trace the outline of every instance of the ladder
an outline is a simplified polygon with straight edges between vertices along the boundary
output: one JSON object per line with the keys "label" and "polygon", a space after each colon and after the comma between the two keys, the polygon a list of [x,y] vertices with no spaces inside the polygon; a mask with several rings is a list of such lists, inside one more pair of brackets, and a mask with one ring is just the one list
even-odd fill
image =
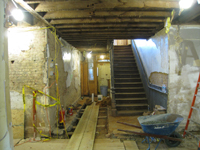
{"label": "ladder", "polygon": [[190,121],[196,123],[194,124],[200,125],[200,123],[197,122],[191,119],[192,114],[193,110],[198,111],[200,112],[200,109],[193,106],[195,106],[195,103],[198,91],[200,88],[199,89],[200,81],[200,72],[199,75],[195,91],[191,106],[190,110],[186,124],[185,129],[183,135],[184,138],[186,134],[187,133],[194,137],[198,140],[198,150],[200,150],[200,139],[199,138],[188,131],[187,131]]}

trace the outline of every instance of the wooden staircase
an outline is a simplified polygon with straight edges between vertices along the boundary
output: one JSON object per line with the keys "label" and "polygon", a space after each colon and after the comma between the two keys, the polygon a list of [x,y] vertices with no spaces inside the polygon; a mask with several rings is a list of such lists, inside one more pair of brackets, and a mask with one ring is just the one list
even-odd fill
{"label": "wooden staircase", "polygon": [[146,97],[141,79],[139,73],[133,54],[131,47],[132,46],[114,46],[114,60],[113,64],[114,68],[114,78],[115,98],[117,114],[118,115],[142,115],[144,111],[147,111],[148,106]]}

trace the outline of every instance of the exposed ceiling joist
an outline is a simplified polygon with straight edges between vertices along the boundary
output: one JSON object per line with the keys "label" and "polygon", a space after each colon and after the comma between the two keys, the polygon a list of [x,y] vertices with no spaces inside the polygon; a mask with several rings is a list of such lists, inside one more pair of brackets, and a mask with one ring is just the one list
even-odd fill
{"label": "exposed ceiling joist", "polygon": [[147,27],[147,28],[151,27],[155,27],[155,28],[159,26],[161,24],[151,24],[145,23],[147,24],[92,24],[86,25],[88,24],[84,25],[86,24],[80,25],[64,25],[56,26],[56,28],[81,28],[79,29],[84,28],[113,28],[111,27],[120,28],[124,28],[139,27]]}
{"label": "exposed ceiling joist", "polygon": [[156,28],[153,27],[152,29],[152,27],[148,28],[136,28],[132,27],[134,28],[96,28],[90,29],[92,28],[75,29],[70,29],[72,28],[68,29],[63,29],[58,31],[63,32],[69,32],[67,33],[74,32],[78,32],[76,33],[85,32],[130,32],[139,31],[143,32],[147,31],[151,31]]}
{"label": "exposed ceiling joist", "polygon": [[143,22],[156,22],[161,23],[159,22],[164,22],[164,19],[158,18],[93,18],[89,19],[65,19],[55,20],[51,20],[50,24],[77,24],[94,23],[126,23]]}
{"label": "exposed ceiling joist", "polygon": [[[178,1],[160,0],[117,0],[100,0],[102,1],[96,0],[88,0],[84,1],[64,1],[50,2],[44,1],[46,2],[40,2],[40,3],[35,10],[38,12],[46,12],[60,10],[73,10],[80,9],[78,10],[87,9],[93,9],[97,10],[110,9],[119,9],[123,8],[127,9],[144,8],[159,8],[170,9],[179,8],[179,4]],[[29,2],[27,3],[33,3],[33,1]],[[35,2],[38,3],[38,1]]]}
{"label": "exposed ceiling joist", "polygon": [[77,18],[82,18],[99,17],[168,17],[172,14],[171,13],[170,11],[90,11],[86,10],[74,11],[68,11],[65,10],[61,11],[54,11],[46,13],[47,14],[43,17],[46,19],[62,19],[66,18],[70,19]]}

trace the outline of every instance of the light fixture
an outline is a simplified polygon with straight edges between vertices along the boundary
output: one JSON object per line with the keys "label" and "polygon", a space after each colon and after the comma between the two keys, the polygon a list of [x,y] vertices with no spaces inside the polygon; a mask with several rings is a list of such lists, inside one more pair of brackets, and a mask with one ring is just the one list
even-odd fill
{"label": "light fixture", "polygon": [[87,56],[87,58],[91,58],[91,53],[88,53]]}
{"label": "light fixture", "polygon": [[13,10],[11,14],[12,14],[12,16],[16,19],[14,20],[21,21],[24,19],[24,15],[22,11],[23,10],[21,10],[18,8],[17,8]]}
{"label": "light fixture", "polygon": [[187,9],[191,7],[194,3],[196,0],[180,0],[179,3],[180,8],[183,9]]}
{"label": "light fixture", "polygon": [[104,55],[101,55],[100,58],[103,59],[104,59]]}
{"label": "light fixture", "polygon": [[63,58],[63,60],[71,60],[71,53],[64,53]]}

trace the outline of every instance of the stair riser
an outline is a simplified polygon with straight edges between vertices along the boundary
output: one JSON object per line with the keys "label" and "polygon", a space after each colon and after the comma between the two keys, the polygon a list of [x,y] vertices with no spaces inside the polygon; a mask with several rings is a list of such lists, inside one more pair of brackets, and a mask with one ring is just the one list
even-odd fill
{"label": "stair riser", "polygon": [[114,79],[115,82],[141,82],[141,79],[125,79],[121,78],[123,79]]}
{"label": "stair riser", "polygon": [[146,106],[134,106],[130,107],[116,107],[118,111],[123,110],[135,110],[148,109],[148,107]]}
{"label": "stair riser", "polygon": [[123,59],[117,59],[119,60],[114,60],[114,64],[119,64],[124,63],[122,64],[127,63],[135,63],[135,60],[133,59],[129,60],[127,59],[121,60]]}
{"label": "stair riser", "polygon": [[126,58],[130,58],[128,57],[133,58],[134,58],[133,54],[114,54],[114,58],[118,57],[122,58],[120,57]]}
{"label": "stair riser", "polygon": [[116,104],[146,104],[147,102],[147,100],[116,100]]}
{"label": "stair riser", "polygon": [[118,93],[123,93],[136,92],[144,92],[144,89],[115,89],[115,92]]}
{"label": "stair riser", "polygon": [[118,87],[143,87],[143,85],[141,84],[116,84],[113,86]]}
{"label": "stair riser", "polygon": [[136,70],[135,71],[133,70],[128,71],[124,70],[114,70],[114,75],[127,74],[134,74],[139,72]]}
{"label": "stair riser", "polygon": [[119,71],[124,71],[128,72],[126,71],[135,72],[133,71],[137,72],[135,71],[139,72],[138,71],[137,67],[114,67],[114,71],[121,72]]}
{"label": "stair riser", "polygon": [[114,67],[120,66],[121,67],[125,66],[123,67],[130,67],[128,66],[136,67],[136,65],[133,61],[133,63],[116,63],[115,62]]}
{"label": "stair riser", "polygon": [[133,98],[134,97],[135,98],[139,98],[147,96],[144,94],[115,94],[115,98]]}
{"label": "stair riser", "polygon": [[118,53],[118,51],[116,52],[115,50],[114,55],[132,55],[133,57],[133,52],[129,51],[131,52],[127,51],[123,52],[119,51]]}
{"label": "stair riser", "polygon": [[128,75],[129,74],[125,75],[119,75],[115,74],[114,77],[117,78],[136,78],[140,77],[139,74],[135,74],[134,76],[134,74],[130,75],[132,74]]}

